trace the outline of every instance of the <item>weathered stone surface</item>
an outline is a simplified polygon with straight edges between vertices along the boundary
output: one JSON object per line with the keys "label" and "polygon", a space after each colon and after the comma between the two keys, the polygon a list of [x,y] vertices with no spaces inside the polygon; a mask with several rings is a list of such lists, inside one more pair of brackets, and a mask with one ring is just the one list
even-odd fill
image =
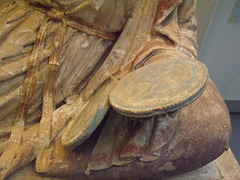
{"label": "weathered stone surface", "polygon": [[240,178],[240,167],[238,162],[235,158],[231,150],[229,148],[229,150],[225,152],[217,159],[216,158],[216,163],[222,178],[228,180],[239,180]]}

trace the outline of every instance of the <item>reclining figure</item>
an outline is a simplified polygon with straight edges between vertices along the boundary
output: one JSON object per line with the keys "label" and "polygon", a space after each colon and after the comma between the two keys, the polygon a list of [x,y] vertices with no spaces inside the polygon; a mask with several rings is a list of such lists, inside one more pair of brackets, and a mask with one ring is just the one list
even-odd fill
{"label": "reclining figure", "polygon": [[35,166],[35,171],[45,176],[72,177],[87,179],[136,178],[151,178],[168,176],[188,172],[203,166],[216,158],[228,148],[231,129],[228,111],[219,91],[208,77],[208,71],[204,64],[196,60],[197,54],[195,8],[196,0],[77,0],[1,0],[0,5],[0,143],[0,179],[4,179],[36,159]]}

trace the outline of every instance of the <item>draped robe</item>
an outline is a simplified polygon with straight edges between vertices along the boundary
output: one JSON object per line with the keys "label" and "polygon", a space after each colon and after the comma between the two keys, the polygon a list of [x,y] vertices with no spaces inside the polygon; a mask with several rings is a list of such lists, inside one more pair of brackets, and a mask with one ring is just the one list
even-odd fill
{"label": "draped robe", "polygon": [[[121,177],[135,176],[146,177],[150,172],[154,176],[165,171],[185,172],[202,166],[220,155],[226,148],[230,130],[227,111],[224,103],[218,91],[211,81],[203,94],[193,103],[179,111],[177,115],[164,117],[156,116],[142,120],[122,116],[110,108],[101,123],[89,138],[74,150],[66,149],[61,142],[62,131],[87,100],[91,101],[93,94],[109,79],[120,79],[128,73],[154,62],[164,59],[174,59],[189,58],[194,61],[197,57],[196,26],[196,21],[194,13],[196,1],[192,0],[145,0],[133,1],[121,0],[117,1],[105,0],[68,1],[31,0],[27,1],[15,1],[11,4],[7,1],[1,2],[0,33],[0,131],[5,136],[1,136],[0,149],[1,154],[7,149],[7,141],[11,132],[23,94],[23,85],[28,69],[28,61],[33,50],[37,34],[44,21],[50,15],[45,12],[51,8],[64,13],[64,18],[67,23],[60,55],[59,67],[53,87],[53,103],[56,107],[52,113],[52,126],[50,140],[50,156],[47,174],[52,175],[78,176],[109,177],[114,173]],[[60,23],[58,14],[53,16],[47,32],[39,62],[34,90],[27,112],[23,139],[9,170],[8,175],[29,163],[36,158],[39,145],[38,127],[42,114],[44,84],[47,80],[48,66],[55,35]],[[208,130],[214,127],[216,119],[221,119],[218,123],[219,128],[210,135]],[[216,146],[213,150],[205,151],[210,148],[209,142],[216,141]],[[181,167],[195,161],[199,162],[190,167]],[[165,126],[161,123],[161,117],[166,119]],[[201,146],[194,146],[202,142]],[[137,171],[132,174],[133,168]]]}

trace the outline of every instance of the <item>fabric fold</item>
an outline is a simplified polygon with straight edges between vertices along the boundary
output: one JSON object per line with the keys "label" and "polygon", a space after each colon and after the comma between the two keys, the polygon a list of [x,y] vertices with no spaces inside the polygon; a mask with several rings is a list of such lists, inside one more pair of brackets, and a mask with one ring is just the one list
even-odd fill
{"label": "fabric fold", "polygon": [[130,158],[143,157],[145,154],[146,149],[149,143],[151,136],[154,123],[154,119],[152,116],[152,118],[144,122],[142,122],[138,120],[138,122],[135,129],[134,129],[133,133],[128,142],[123,148],[120,155],[121,158]]}
{"label": "fabric fold", "polygon": [[131,133],[135,127],[137,122],[136,120],[129,120],[129,118],[121,115],[112,110],[108,119],[102,131],[90,157],[87,168],[86,173],[87,175],[90,171],[91,170],[95,170],[106,169],[114,165],[124,165],[129,163],[133,161],[135,159],[120,158],[120,154],[121,150],[128,139],[131,135]]}

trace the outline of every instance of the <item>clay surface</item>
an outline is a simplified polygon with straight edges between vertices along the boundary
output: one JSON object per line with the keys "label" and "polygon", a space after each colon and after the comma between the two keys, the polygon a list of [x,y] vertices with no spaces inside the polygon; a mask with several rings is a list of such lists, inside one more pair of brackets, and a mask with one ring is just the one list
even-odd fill
{"label": "clay surface", "polygon": [[112,106],[116,111],[124,115],[132,117],[149,117],[155,115],[164,114],[167,112],[173,112],[185,106],[195,100],[205,89],[208,79],[208,72],[206,66],[198,61],[193,61],[190,59],[183,59],[179,60],[166,59],[151,64],[131,73],[120,80],[116,88],[111,93],[109,99]]}
{"label": "clay surface", "polygon": [[[197,61],[197,54],[196,31],[197,25],[194,12],[196,4],[196,0],[118,0],[73,0],[69,1],[61,0],[54,1],[46,0],[0,0],[0,7],[0,180],[13,176],[15,172],[34,162],[34,171],[42,177],[75,177],[79,179],[146,178],[158,178],[188,172],[203,166],[212,161],[223,153],[228,147],[231,129],[228,111],[220,94],[214,84],[207,76],[207,71],[204,65]],[[126,102],[131,102],[134,114],[145,114],[140,117],[117,112],[112,107],[108,98],[112,91],[111,98],[118,97]],[[128,90],[121,85],[126,76],[128,88],[132,88],[129,94],[123,92]],[[144,72],[135,79],[131,75]],[[151,104],[151,110],[146,110],[144,106]],[[144,78],[148,79],[149,83],[144,85]],[[159,99],[164,100],[163,103],[158,103]],[[118,110],[117,106],[112,103],[113,107]],[[161,113],[153,114],[160,109]],[[164,68],[160,65],[166,62]]]}

